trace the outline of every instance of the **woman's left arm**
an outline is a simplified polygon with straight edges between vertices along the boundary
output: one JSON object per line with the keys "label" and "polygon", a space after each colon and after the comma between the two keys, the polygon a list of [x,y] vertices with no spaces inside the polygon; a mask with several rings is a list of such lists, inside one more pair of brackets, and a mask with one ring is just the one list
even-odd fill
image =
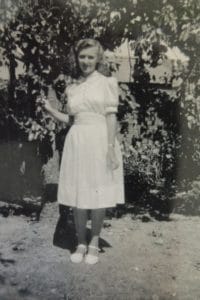
{"label": "woman's left arm", "polygon": [[108,113],[106,116],[107,127],[108,141],[107,160],[107,165],[111,170],[115,170],[116,169],[119,167],[119,163],[115,152],[115,143],[117,127],[117,122],[116,113],[112,112],[114,113]]}

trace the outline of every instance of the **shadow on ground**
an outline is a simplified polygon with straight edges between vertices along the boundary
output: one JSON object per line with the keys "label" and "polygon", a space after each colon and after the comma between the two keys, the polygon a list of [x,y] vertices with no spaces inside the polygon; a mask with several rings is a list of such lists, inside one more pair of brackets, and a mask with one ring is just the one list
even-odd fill
{"label": "shadow on ground", "polygon": [[[60,205],[59,209],[60,213],[60,215],[57,223],[56,226],[53,238],[53,245],[61,248],[69,250],[70,252],[74,252],[76,248],[77,242],[75,226],[74,221],[73,214],[70,208]],[[104,249],[105,248],[111,247],[111,245],[105,240],[101,238],[100,239],[99,244],[100,252],[105,252]],[[90,228],[87,228],[87,242],[91,241],[90,240],[91,232]]]}

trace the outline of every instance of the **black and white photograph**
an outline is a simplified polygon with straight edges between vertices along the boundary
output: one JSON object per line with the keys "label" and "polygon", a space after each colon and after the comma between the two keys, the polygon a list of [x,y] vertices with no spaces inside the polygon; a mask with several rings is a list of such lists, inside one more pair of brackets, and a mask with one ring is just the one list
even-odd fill
{"label": "black and white photograph", "polygon": [[0,300],[200,300],[200,242],[199,238],[200,222],[200,0],[0,0]]}

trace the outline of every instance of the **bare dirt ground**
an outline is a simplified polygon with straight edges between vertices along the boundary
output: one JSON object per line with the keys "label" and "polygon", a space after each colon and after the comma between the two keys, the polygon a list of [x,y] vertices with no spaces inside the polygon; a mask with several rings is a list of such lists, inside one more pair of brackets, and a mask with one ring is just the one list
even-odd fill
{"label": "bare dirt ground", "polygon": [[100,261],[97,265],[89,266],[82,263],[77,265],[70,262],[69,257],[72,237],[65,226],[59,222],[59,215],[57,203],[47,203],[44,208],[39,222],[32,222],[29,217],[19,216],[0,217],[0,300],[16,300],[20,299],[33,300],[77,300],[81,299],[103,300],[112,299],[121,300],[138,299],[145,300],[149,299],[156,300],[200,300],[200,243],[199,238],[200,226],[199,217],[186,217],[178,215],[171,215],[171,221],[165,222],[152,221],[145,224],[138,219],[132,219],[131,215],[127,215],[119,219],[106,220],[102,233]]}

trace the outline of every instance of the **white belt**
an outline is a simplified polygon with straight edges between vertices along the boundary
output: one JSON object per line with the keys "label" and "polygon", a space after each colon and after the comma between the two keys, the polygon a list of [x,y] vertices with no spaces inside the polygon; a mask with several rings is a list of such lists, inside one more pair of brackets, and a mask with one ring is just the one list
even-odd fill
{"label": "white belt", "polygon": [[100,124],[105,124],[106,120],[105,116],[101,114],[92,112],[83,112],[76,114],[74,117],[74,124],[77,125],[82,125],[97,124],[102,123]]}

